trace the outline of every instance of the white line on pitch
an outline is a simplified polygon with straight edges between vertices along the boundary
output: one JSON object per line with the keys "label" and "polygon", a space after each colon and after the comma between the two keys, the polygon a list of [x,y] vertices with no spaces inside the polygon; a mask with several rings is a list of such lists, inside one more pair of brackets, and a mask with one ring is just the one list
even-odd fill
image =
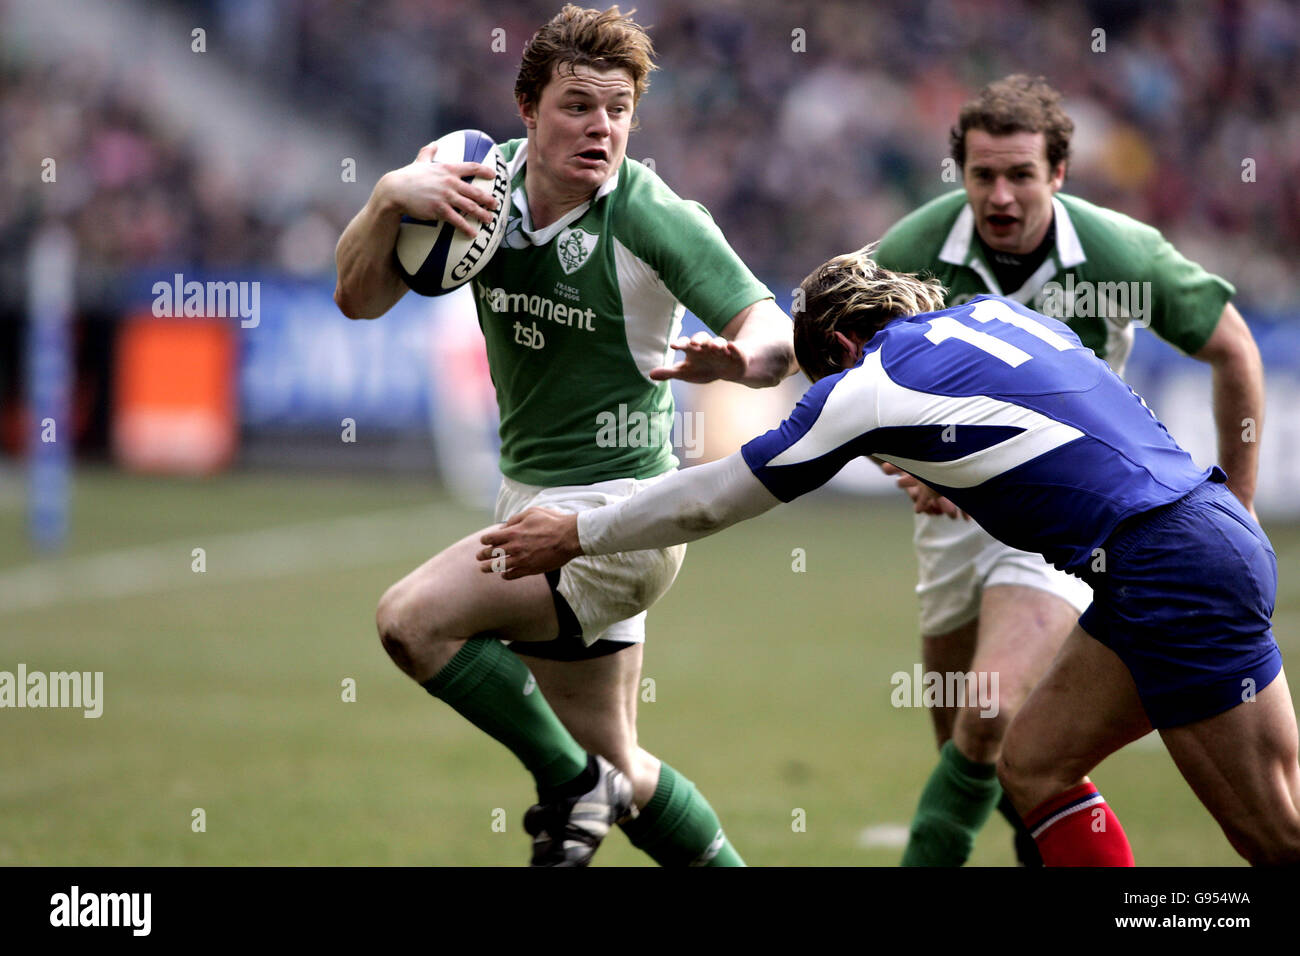
{"label": "white line on pitch", "polygon": [[902,824],[886,823],[869,826],[860,831],[857,842],[859,847],[866,848],[901,848],[907,845],[909,834],[909,827]]}
{"label": "white line on pitch", "polygon": [[[307,571],[362,566],[389,560],[413,552],[431,555],[448,542],[430,539],[429,526],[443,509],[433,506],[419,507],[295,524],[253,531],[218,534],[197,533],[180,540],[77,557],[40,562],[0,572],[0,614],[79,602],[106,600],[208,584],[291,575]],[[202,574],[192,570],[192,549],[203,547],[206,570]]]}

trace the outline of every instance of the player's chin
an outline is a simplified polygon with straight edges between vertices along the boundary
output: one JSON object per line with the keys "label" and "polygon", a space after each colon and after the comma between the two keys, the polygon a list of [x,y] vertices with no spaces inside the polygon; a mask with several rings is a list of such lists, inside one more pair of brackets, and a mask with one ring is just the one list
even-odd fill
{"label": "player's chin", "polygon": [[598,188],[606,182],[613,174],[617,167],[610,159],[604,159],[595,161],[577,158],[570,168],[573,179],[593,188]]}

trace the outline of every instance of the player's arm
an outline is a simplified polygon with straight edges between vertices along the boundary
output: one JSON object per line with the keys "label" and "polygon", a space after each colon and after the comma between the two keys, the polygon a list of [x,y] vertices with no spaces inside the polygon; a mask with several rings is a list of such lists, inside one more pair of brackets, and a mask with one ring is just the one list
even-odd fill
{"label": "player's arm", "polygon": [[1180,350],[1211,365],[1213,381],[1213,411],[1218,441],[1219,463],[1228,475],[1229,486],[1252,514],[1264,398],[1263,370],[1259,351],[1246,324],[1230,300],[1235,291],[1230,283],[1186,259],[1153,229],[1142,227],[1135,231],[1139,241],[1149,243],[1150,257],[1144,276],[1150,283],[1151,330]]}
{"label": "player's arm", "polygon": [[1256,486],[1259,445],[1258,441],[1263,422],[1264,404],[1264,376],[1260,352],[1242,316],[1229,301],[1225,306],[1210,338],[1194,356],[1212,367],[1214,417],[1217,431],[1219,463],[1228,476],[1229,487],[1253,515],[1253,500]]}
{"label": "player's arm", "polygon": [[663,548],[693,541],[760,514],[781,503],[752,473],[740,452],[726,458],[675,473],[642,492],[614,504],[570,515],[534,508],[513,516],[506,524],[481,536],[482,549],[477,556],[482,571],[502,573],[507,580],[557,569],[579,555]]}
{"label": "player's arm", "polygon": [[[861,441],[881,424],[869,378],[857,392],[858,400],[824,415],[831,391],[853,371],[814,383],[782,424],[745,444],[740,451],[719,461],[677,472],[626,500],[574,516],[531,510],[480,537],[484,547],[477,555],[482,571],[503,573],[510,578],[552,570],[579,555],[662,548],[702,538],[819,488],[858,454],[871,454],[870,442]],[[785,454],[807,438],[806,449],[833,448],[832,452],[805,457]]]}
{"label": "player's arm", "polygon": [[682,362],[652,370],[649,377],[654,380],[678,379],[694,383],[705,383],[717,380],[734,381],[754,388],[775,386],[797,369],[794,353],[791,321],[770,298],[754,302],[735,315],[715,337],[703,331],[690,338],[682,336],[670,346],[682,354]]}
{"label": "player's arm", "polygon": [[682,361],[651,370],[648,377],[656,381],[676,379],[699,384],[723,379],[755,387],[775,386],[795,370],[792,322],[774,302],[773,295],[742,262],[705,208],[697,203],[680,199],[651,174],[637,180],[635,215],[626,216],[621,225],[620,242],[650,269],[644,274],[656,294],[669,296],[701,319],[708,329],[689,339],[683,336],[670,344]]}
{"label": "player's arm", "polygon": [[744,374],[734,380],[752,387],[767,387],[776,385],[798,369],[793,347],[792,322],[772,299],[764,299],[750,305],[735,316],[722,330],[722,336],[734,345],[743,355],[745,361]]}
{"label": "player's arm", "polygon": [[478,163],[432,163],[437,146],[432,142],[421,149],[412,163],[383,175],[376,184],[366,204],[345,229],[336,248],[337,282],[334,299],[342,313],[350,319],[375,318],[385,314],[408,290],[394,264],[393,253],[403,213],[417,218],[447,220],[471,237],[477,234],[478,223],[470,220],[490,221],[497,201],[484,188],[462,181],[463,176],[492,177],[495,171]]}

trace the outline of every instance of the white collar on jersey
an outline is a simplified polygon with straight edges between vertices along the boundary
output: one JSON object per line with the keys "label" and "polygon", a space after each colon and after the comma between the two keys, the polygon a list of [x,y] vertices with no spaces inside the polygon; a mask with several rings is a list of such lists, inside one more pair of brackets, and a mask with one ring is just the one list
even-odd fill
{"label": "white collar on jersey", "polygon": [[[535,246],[545,245],[561,231],[582,216],[589,208],[592,202],[610,193],[618,186],[620,172],[616,171],[597,191],[594,197],[569,211],[557,220],[542,229],[534,230],[531,224],[531,217],[523,185],[513,191],[511,197],[512,207],[520,212],[520,232]],[[525,140],[511,162],[508,172],[509,179],[513,181],[526,161],[528,144]]]}
{"label": "white collar on jersey", "polygon": [[[1049,255],[1040,268],[1028,278],[1022,287],[1006,297],[1028,303],[1058,270],[1072,267],[1086,261],[1086,256],[1069,214],[1062,202],[1055,195],[1052,200],[1056,227],[1055,240],[1056,261]],[[951,264],[967,266],[977,273],[993,293],[1003,295],[997,280],[973,251],[975,228],[973,211],[968,201],[962,208],[938,255],[939,260]]]}

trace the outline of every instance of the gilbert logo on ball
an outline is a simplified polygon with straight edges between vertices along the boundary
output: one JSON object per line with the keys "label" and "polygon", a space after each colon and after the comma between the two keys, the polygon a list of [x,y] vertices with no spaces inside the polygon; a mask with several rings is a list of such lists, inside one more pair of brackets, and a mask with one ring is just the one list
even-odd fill
{"label": "gilbert logo on ball", "polygon": [[447,222],[439,220],[421,220],[403,215],[396,243],[395,256],[398,270],[410,288],[422,295],[435,296],[447,293],[465,284],[487,264],[501,242],[510,211],[508,168],[501,151],[490,137],[478,130],[459,130],[437,139],[437,149],[433,162],[477,162],[496,170],[492,178],[464,178],[489,191],[500,202],[491,220],[480,224],[476,237],[470,238]]}

